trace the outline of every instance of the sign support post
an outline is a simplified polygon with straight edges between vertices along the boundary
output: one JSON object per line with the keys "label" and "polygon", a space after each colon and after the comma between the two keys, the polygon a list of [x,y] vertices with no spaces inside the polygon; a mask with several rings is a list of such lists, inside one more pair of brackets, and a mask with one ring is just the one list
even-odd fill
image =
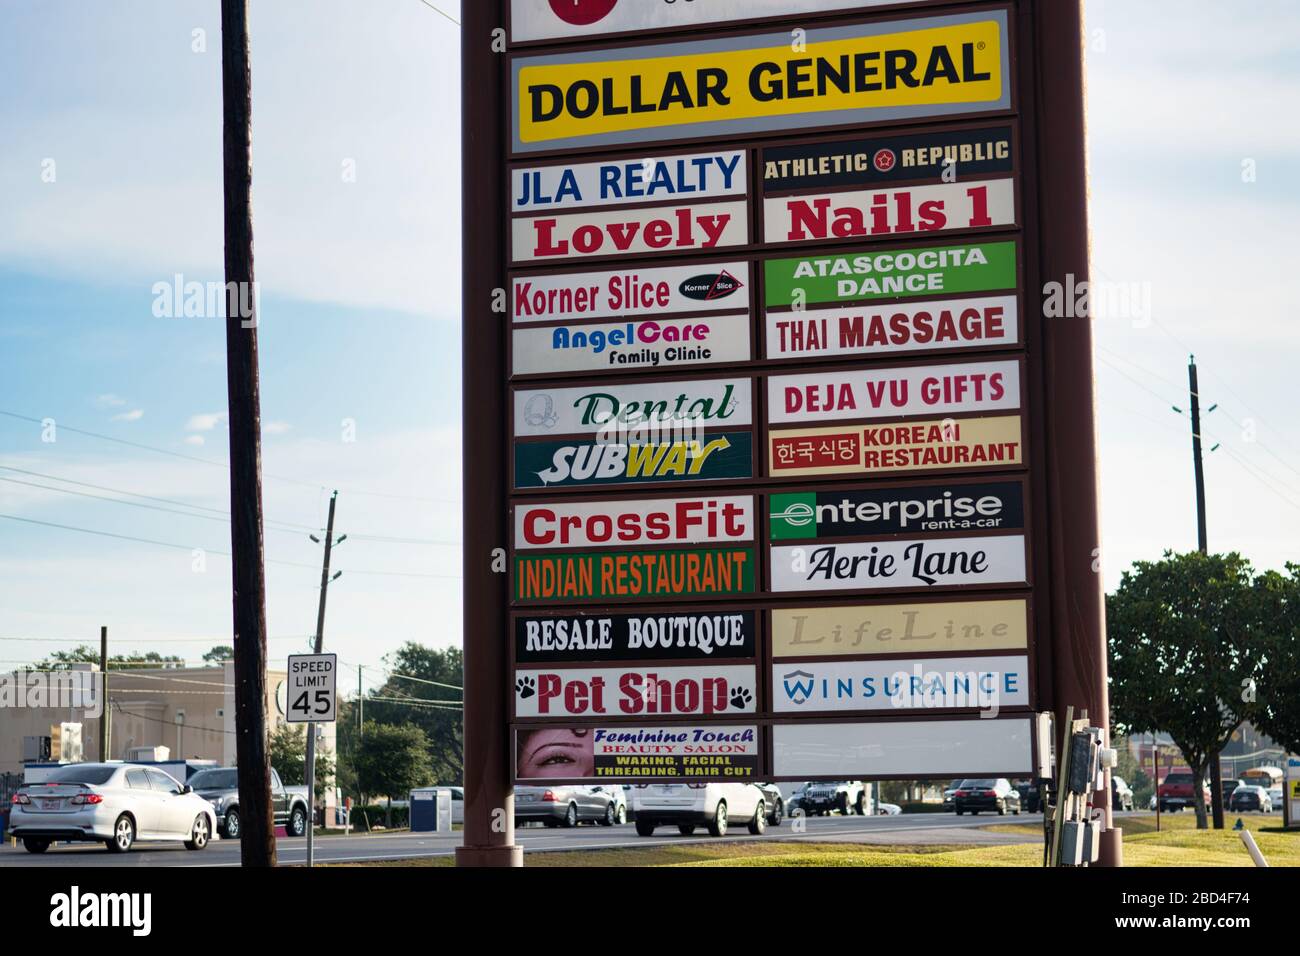
{"label": "sign support post", "polygon": [[494,39],[505,20],[500,0],[479,0],[463,5],[461,31],[462,82],[463,252],[462,312],[463,504],[464,551],[463,563],[464,706],[463,710],[465,811],[463,845],[456,850],[457,866],[523,866],[523,850],[514,843],[513,793],[508,772],[509,750],[504,715],[508,712],[505,635],[507,594],[504,552],[507,539],[505,507],[506,493],[504,364],[506,315],[493,312],[494,297],[505,282],[504,208],[502,202],[505,145],[498,116],[504,97],[504,42]]}
{"label": "sign support post", "polygon": [[[1054,706],[1059,726],[1067,726],[1067,708],[1088,712],[1110,745],[1107,657],[1097,483],[1097,450],[1093,397],[1093,353],[1090,315],[1044,319],[1043,376],[1047,392],[1046,419],[1052,605]],[[1021,6],[1023,49],[1033,50],[1025,89],[1033,91],[1036,115],[1039,223],[1038,275],[1043,285],[1059,283],[1062,288],[1075,289],[1090,276],[1084,110],[1082,9],[1078,0],[1052,0]],[[1104,773],[1106,792],[1093,793],[1092,805],[1102,807],[1105,821],[1098,866],[1122,866],[1122,832],[1113,828],[1109,769]]]}

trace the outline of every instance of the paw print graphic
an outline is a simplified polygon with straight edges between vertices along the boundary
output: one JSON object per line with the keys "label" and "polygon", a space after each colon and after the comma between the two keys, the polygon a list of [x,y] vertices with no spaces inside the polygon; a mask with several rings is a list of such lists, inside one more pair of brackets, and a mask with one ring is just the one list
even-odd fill
{"label": "paw print graphic", "polygon": [[534,678],[530,677],[521,677],[516,682],[516,689],[518,694],[521,699],[527,699],[532,697],[536,692],[536,683]]}
{"label": "paw print graphic", "polygon": [[733,708],[740,709],[746,708],[753,700],[753,696],[749,690],[744,688],[737,688],[732,693],[730,697],[730,703]]}

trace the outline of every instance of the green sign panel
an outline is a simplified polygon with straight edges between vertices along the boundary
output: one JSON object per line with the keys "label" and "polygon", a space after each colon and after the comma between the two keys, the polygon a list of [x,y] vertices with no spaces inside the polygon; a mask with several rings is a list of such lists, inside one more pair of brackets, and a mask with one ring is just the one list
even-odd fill
{"label": "green sign panel", "polygon": [[816,537],[817,533],[816,512],[817,496],[814,492],[791,494],[775,494],[770,496],[770,535],[773,540],[784,540]]}
{"label": "green sign panel", "polygon": [[1017,248],[1014,240],[966,245],[856,252],[838,255],[775,259],[765,262],[765,297],[768,308],[797,307],[883,299],[925,297],[934,298],[971,293],[1013,289],[1017,286]]}
{"label": "green sign panel", "polygon": [[529,602],[570,601],[632,601],[641,599],[731,595],[753,593],[755,585],[755,552],[751,547],[680,550],[523,555],[515,555],[515,599]]}

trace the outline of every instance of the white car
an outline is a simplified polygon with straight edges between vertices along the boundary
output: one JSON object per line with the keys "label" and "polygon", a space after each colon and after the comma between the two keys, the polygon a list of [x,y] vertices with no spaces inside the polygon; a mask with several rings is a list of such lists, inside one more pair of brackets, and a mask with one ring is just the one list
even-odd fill
{"label": "white car", "polygon": [[730,783],[704,784],[638,784],[632,791],[636,830],[639,836],[651,836],[657,826],[675,824],[682,835],[691,835],[702,824],[712,836],[725,836],[734,820],[747,825],[750,833],[758,835],[766,831],[767,823],[766,803],[762,790],[752,784]]}
{"label": "white car", "polygon": [[1268,788],[1267,792],[1271,804],[1274,809],[1280,811],[1283,806],[1283,788],[1279,785]]}
{"label": "white car", "polygon": [[183,842],[187,849],[203,850],[216,832],[216,817],[209,802],[159,769],[132,765],[84,763],[64,766],[53,771],[39,783],[23,784],[12,798],[8,833],[22,840],[26,851],[43,854],[54,841],[81,842],[103,842],[111,852],[125,853],[137,840]]}

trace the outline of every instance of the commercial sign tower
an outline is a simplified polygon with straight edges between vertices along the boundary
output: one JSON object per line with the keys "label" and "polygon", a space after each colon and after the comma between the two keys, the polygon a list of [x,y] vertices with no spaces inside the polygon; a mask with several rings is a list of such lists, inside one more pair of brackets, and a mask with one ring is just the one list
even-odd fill
{"label": "commercial sign tower", "polygon": [[[461,865],[514,865],[513,784],[1030,777],[1041,767],[1040,713],[1076,709],[1104,727],[1108,711],[1097,501],[1090,320],[1073,307],[1048,308],[1089,276],[1079,0],[940,3],[933,0],[718,0],[690,5],[611,0],[481,0],[463,9],[465,837]],[[1118,831],[1104,836],[1102,862],[1117,858]]]}

